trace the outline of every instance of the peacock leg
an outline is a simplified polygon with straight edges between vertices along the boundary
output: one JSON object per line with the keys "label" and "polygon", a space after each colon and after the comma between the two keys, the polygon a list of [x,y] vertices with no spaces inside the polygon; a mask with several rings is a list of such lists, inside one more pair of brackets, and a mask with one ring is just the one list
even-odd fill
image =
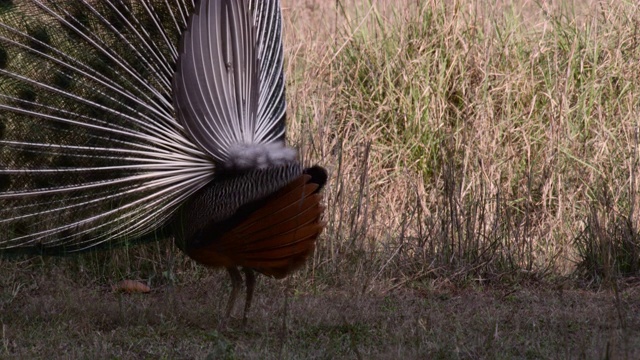
{"label": "peacock leg", "polygon": [[256,280],[255,273],[251,268],[243,268],[243,272],[245,273],[246,295],[246,298],[243,319],[243,324],[246,324],[248,313],[250,309],[251,304]]}
{"label": "peacock leg", "polygon": [[232,288],[226,309],[226,318],[229,318],[234,307],[235,302],[239,290],[242,285],[242,278],[240,272],[237,267],[227,267],[228,272],[231,278]]}

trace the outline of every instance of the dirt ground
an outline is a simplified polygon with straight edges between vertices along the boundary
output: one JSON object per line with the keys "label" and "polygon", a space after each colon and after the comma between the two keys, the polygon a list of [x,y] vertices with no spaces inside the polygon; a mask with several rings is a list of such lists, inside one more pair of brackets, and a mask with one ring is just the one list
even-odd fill
{"label": "dirt ground", "polygon": [[[261,277],[247,326],[237,319],[221,323],[229,282],[224,272],[211,272],[200,281],[177,286],[166,285],[153,288],[149,294],[116,294],[106,285],[83,283],[54,272],[34,274],[30,281],[5,281],[0,302],[2,331],[0,358],[116,358],[125,359],[158,358],[177,359],[208,358],[246,359],[283,358],[427,359],[640,359],[640,286],[628,286],[616,295],[613,291],[589,291],[537,285],[510,288],[435,286],[424,286],[416,282],[389,292],[371,291],[363,293],[355,287],[297,286],[294,281],[279,281]],[[236,316],[240,316],[242,305],[240,301],[236,306]]]}

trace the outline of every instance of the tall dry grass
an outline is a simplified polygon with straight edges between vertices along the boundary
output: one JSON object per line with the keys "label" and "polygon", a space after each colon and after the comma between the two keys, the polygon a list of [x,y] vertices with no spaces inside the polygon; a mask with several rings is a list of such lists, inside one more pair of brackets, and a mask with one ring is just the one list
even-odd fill
{"label": "tall dry grass", "polygon": [[343,1],[285,2],[290,112],[293,123],[290,133],[304,149],[307,159],[328,165],[332,179],[327,191],[327,230],[310,268],[332,283],[356,282],[365,288],[440,278],[451,280],[514,281],[572,274],[589,281],[621,276],[637,276],[640,262],[637,204],[639,94],[638,3],[608,1],[504,2],[493,4],[462,0],[452,2],[422,1]]}

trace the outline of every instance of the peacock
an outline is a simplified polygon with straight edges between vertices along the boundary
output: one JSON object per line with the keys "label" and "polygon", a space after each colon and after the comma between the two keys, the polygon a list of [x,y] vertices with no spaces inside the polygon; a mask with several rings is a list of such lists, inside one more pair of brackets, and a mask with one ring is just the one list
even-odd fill
{"label": "peacock", "polygon": [[304,167],[295,149],[285,145],[286,110],[281,8],[278,0],[20,0],[0,0],[0,252],[4,254],[71,254],[88,250],[174,238],[175,246],[198,263],[211,267],[226,268],[233,284],[225,312],[230,317],[245,274],[246,294],[244,320],[250,308],[255,284],[255,272],[281,279],[305,263],[324,227],[321,191],[329,176],[321,166]]}

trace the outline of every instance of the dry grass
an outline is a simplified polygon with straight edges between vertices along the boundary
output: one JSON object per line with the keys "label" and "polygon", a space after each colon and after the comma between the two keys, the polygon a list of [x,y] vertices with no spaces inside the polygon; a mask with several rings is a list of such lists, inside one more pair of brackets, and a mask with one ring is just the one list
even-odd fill
{"label": "dry grass", "polygon": [[[349,268],[360,279],[435,273],[464,278],[495,278],[573,274],[577,267],[610,267],[588,275],[597,282],[609,275],[636,275],[640,262],[637,207],[638,137],[638,6],[632,3],[576,2],[512,2],[484,5],[462,0],[445,6],[440,2],[376,2],[372,5],[338,0],[338,16],[323,16],[321,12],[333,14],[327,3],[304,18],[297,7],[289,10],[292,23],[288,35],[296,45],[289,62],[293,118],[299,119],[292,132],[308,150],[308,157],[329,165],[333,175],[328,194],[329,211],[327,241],[315,260],[339,271]],[[602,253],[586,261],[584,240],[613,244],[608,254]],[[591,224],[596,216],[607,223],[600,226],[611,228],[609,235],[595,233]],[[351,257],[362,260],[345,265]]]}
{"label": "dry grass", "polygon": [[[262,279],[249,327],[217,328],[228,281],[224,273],[211,273],[177,254],[170,244],[157,244],[59,259],[0,260],[0,307],[3,332],[0,354],[14,357],[221,358],[638,358],[640,346],[639,288],[640,250],[637,203],[640,50],[638,28],[640,6],[630,1],[501,1],[488,6],[476,1],[354,1],[284,1],[290,134],[308,162],[328,167],[332,178],[326,192],[328,226],[310,265],[284,282]],[[107,286],[123,278],[142,278],[156,290],[149,296],[115,295]]]}

